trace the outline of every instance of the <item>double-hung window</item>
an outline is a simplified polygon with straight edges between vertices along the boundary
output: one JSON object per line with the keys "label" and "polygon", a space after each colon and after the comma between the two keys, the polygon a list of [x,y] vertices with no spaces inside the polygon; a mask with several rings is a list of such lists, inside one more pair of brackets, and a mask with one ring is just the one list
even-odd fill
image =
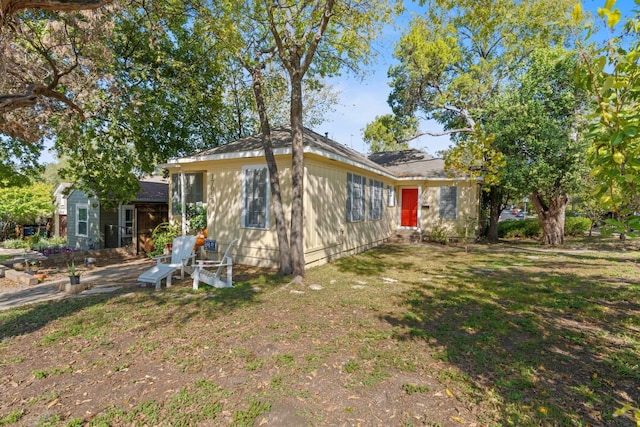
{"label": "double-hung window", "polygon": [[441,186],[440,189],[439,216],[441,219],[450,220],[457,220],[457,186]]}
{"label": "double-hung window", "polygon": [[395,187],[388,185],[387,188],[387,206],[392,207],[396,206],[396,194]]}
{"label": "double-hung window", "polygon": [[269,229],[269,194],[268,170],[266,166],[248,166],[243,168],[243,199],[242,226],[246,228]]}
{"label": "double-hung window", "polygon": [[77,205],[76,210],[76,235],[79,236],[88,237],[88,205]]}
{"label": "double-hung window", "polygon": [[[194,205],[203,202],[203,173],[185,173],[185,199],[186,205]],[[172,213],[175,215],[181,215],[182,191],[181,178],[180,173],[171,174],[172,204]]]}
{"label": "double-hung window", "polygon": [[369,215],[369,219],[374,220],[382,220],[383,200],[383,183],[379,181],[375,180],[371,180],[370,185],[370,198]]}
{"label": "double-hung window", "polygon": [[362,176],[350,173],[347,173],[347,204],[346,208],[347,218],[347,222],[354,222],[363,221],[365,218],[365,194],[366,178]]}

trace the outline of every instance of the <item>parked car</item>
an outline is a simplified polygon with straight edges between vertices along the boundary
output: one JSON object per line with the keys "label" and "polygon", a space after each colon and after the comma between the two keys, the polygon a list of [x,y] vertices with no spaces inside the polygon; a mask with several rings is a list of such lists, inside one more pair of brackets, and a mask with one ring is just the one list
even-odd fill
{"label": "parked car", "polygon": [[516,216],[518,218],[525,218],[525,214],[524,211],[521,211],[517,213]]}
{"label": "parked car", "polygon": [[521,211],[517,208],[514,208],[511,213],[514,215],[516,215]]}

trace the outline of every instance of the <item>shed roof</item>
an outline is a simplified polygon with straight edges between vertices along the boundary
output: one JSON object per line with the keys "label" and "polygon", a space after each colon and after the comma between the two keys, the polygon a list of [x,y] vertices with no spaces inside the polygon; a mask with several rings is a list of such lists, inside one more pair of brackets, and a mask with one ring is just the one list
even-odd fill
{"label": "shed roof", "polygon": [[168,203],[168,182],[164,179],[147,179],[145,180],[140,180],[140,189],[135,198],[134,202],[145,202]]}

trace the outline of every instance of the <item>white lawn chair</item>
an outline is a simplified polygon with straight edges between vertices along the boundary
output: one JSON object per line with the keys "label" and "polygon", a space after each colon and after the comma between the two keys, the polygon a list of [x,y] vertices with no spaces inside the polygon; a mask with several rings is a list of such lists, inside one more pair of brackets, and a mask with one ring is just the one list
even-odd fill
{"label": "white lawn chair", "polygon": [[[233,262],[230,253],[232,247],[236,245],[239,239],[234,239],[228,246],[222,258],[218,261],[208,260],[200,260],[196,261],[192,275],[193,281],[193,289],[198,289],[200,281],[204,283],[217,288],[224,288],[233,287],[232,276]],[[213,268],[218,267],[214,273],[205,269],[207,268]],[[226,266],[226,276],[222,279],[221,274]]]}
{"label": "white lawn chair", "polygon": [[138,277],[138,281],[142,282],[155,284],[156,289],[160,288],[161,281],[165,278],[167,287],[171,286],[171,279],[174,272],[180,269],[180,278],[184,279],[184,271],[191,259],[192,266],[195,260],[195,254],[194,249],[196,242],[196,236],[187,235],[174,238],[171,255],[166,255],[152,258],[157,262],[155,266],[146,271]]}

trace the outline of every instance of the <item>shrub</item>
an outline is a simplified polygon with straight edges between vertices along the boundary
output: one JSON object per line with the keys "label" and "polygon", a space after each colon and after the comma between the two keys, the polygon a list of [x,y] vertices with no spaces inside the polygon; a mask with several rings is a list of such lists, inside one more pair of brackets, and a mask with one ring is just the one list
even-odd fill
{"label": "shrub", "polygon": [[27,241],[19,239],[10,239],[3,242],[2,241],[2,246],[7,249],[29,249],[29,245]]}
{"label": "shrub", "polygon": [[450,236],[450,232],[447,227],[441,219],[438,223],[436,223],[428,233],[425,233],[429,241],[436,242],[442,244],[447,244]]}
{"label": "shrub", "polygon": [[565,235],[570,236],[579,236],[583,235],[590,230],[591,226],[591,220],[587,218],[581,217],[566,217],[565,220]]}
{"label": "shrub", "polygon": [[172,224],[168,222],[163,222],[156,226],[152,233],[152,239],[154,246],[155,250],[146,254],[150,257],[158,256],[162,254],[166,245],[172,242],[174,238],[180,235],[181,231],[180,226],[176,224]]}
{"label": "shrub", "polygon": [[542,232],[539,220],[536,218],[529,218],[531,219],[515,220],[506,220],[499,223],[498,228],[498,233],[500,238],[534,238],[542,236]]}
{"label": "shrub", "polygon": [[[500,238],[534,238],[541,237],[542,231],[539,219],[535,218],[520,220],[506,220],[499,223],[498,232]],[[565,217],[565,235],[570,236],[580,236],[587,232],[591,226],[591,222],[588,218],[580,217]]]}

